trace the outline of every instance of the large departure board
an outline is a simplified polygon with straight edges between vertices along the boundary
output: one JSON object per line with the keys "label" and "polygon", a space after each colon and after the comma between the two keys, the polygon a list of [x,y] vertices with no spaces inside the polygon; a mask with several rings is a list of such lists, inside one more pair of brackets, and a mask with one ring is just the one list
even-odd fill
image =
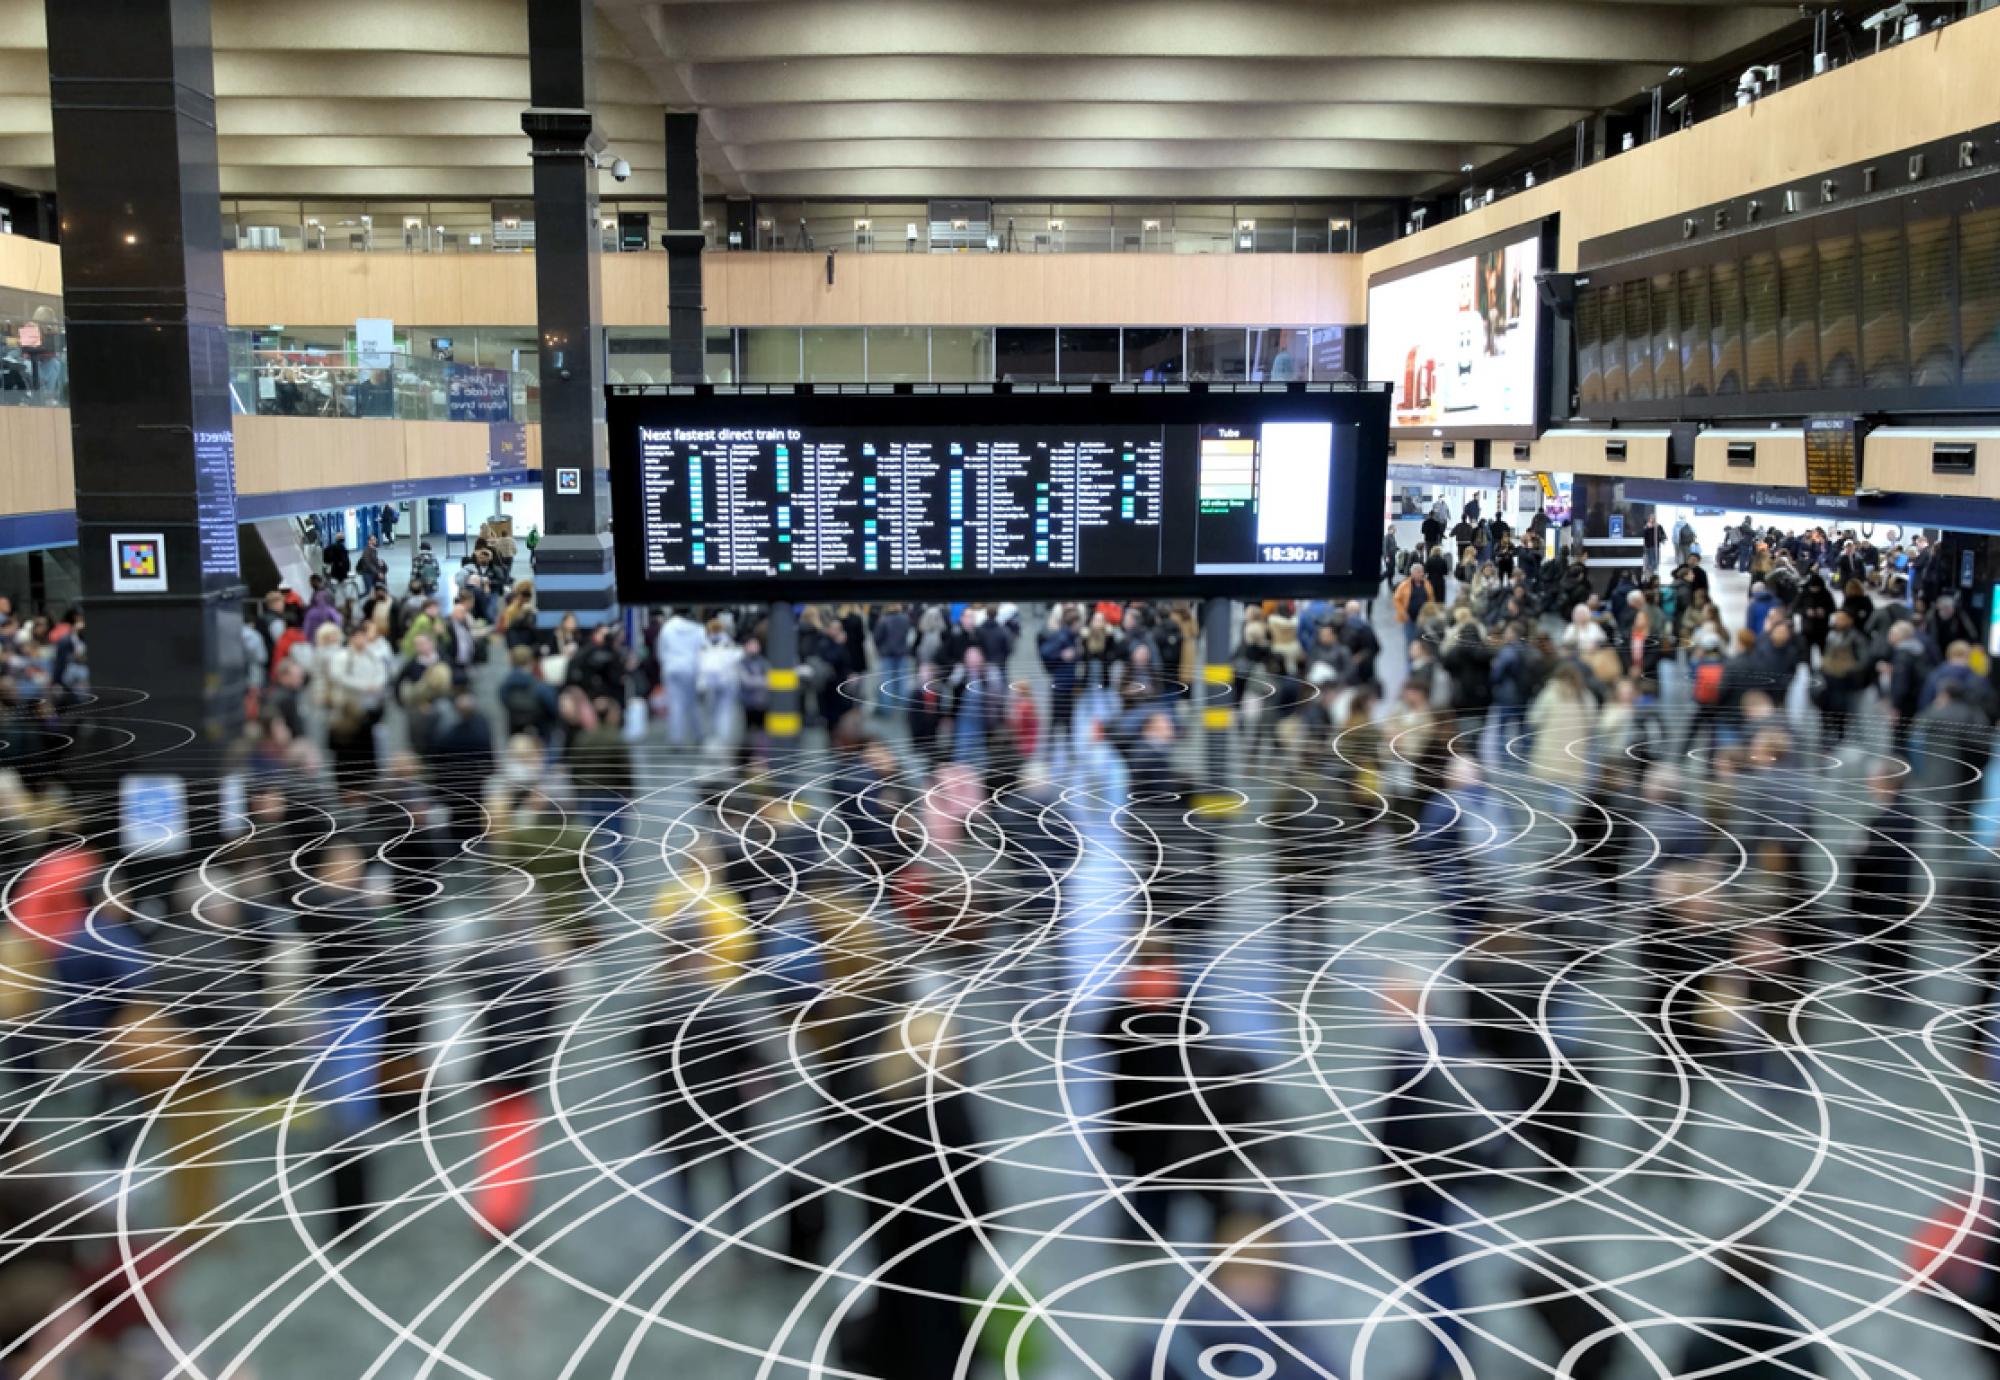
{"label": "large departure board", "polygon": [[984,588],[1000,591],[1330,590],[1370,583],[1379,558],[1380,491],[1386,468],[1387,393],[1379,389],[1302,385],[1254,392],[996,391],[893,394],[801,391],[612,393],[608,407],[614,482],[614,534],[622,596],[631,602],[722,597],[853,597]]}

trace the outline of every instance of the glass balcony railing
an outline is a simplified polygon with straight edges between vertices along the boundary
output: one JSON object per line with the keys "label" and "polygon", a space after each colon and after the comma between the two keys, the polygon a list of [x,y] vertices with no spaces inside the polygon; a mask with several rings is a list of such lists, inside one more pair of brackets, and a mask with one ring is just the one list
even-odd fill
{"label": "glass balcony railing", "polygon": [[538,381],[530,373],[446,362],[404,354],[366,355],[351,351],[336,353],[239,349],[231,352],[230,387],[233,412],[239,415],[486,422],[539,421]]}
{"label": "glass balcony railing", "polygon": [[60,385],[39,387],[25,385],[0,388],[0,407],[13,406],[42,407],[65,407],[69,404],[66,385]]}
{"label": "glass balcony railing", "polygon": [[[713,251],[889,253],[987,253],[1308,254],[1361,252],[1389,240],[1401,218],[1400,203],[1391,201],[1085,203],[974,200],[958,202],[710,201],[701,209],[706,248]],[[224,200],[225,249],[254,252],[463,254],[533,252],[536,237],[532,202],[397,203]],[[601,207],[600,228],[604,252],[661,253],[667,215],[659,202],[607,201]]]}
{"label": "glass balcony railing", "polygon": [[27,350],[10,348],[0,352],[0,406],[68,406],[66,358],[58,348]]}

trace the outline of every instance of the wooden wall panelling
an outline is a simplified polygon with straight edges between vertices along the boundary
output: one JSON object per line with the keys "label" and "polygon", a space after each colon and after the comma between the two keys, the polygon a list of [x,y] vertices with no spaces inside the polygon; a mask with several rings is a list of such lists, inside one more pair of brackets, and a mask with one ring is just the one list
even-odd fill
{"label": "wooden wall panelling", "polygon": [[[389,279],[373,262],[374,254],[313,252],[295,255],[300,279],[309,281],[320,310],[311,320],[315,324],[348,323],[362,317],[384,317],[396,321],[406,321],[408,317],[397,310],[411,304],[392,300],[393,293],[383,290]],[[272,322],[305,322],[304,317],[278,315]]]}
{"label": "wooden wall panelling", "polygon": [[464,321],[452,324],[479,325],[531,325],[538,320],[533,259],[531,255],[490,253],[436,256],[456,263],[461,277]]}
{"label": "wooden wall panelling", "polygon": [[[1536,468],[1549,471],[1620,478],[1666,479],[1671,438],[1667,432],[1579,430],[1556,430],[1545,433],[1536,444]],[[1606,442],[1621,439],[1627,448],[1625,461],[1607,459]]]}
{"label": "wooden wall panelling", "polygon": [[[663,254],[607,254],[601,262],[601,289],[605,324],[616,326],[664,325],[668,318],[667,260]],[[704,281],[705,302],[708,284]]]}
{"label": "wooden wall panelling", "polygon": [[67,457],[68,409],[29,407],[0,407],[0,513],[40,512],[59,504],[41,502],[42,481],[36,477],[55,468],[58,430],[62,433],[63,453]]}
{"label": "wooden wall panelling", "polygon": [[[930,254],[838,254],[833,285],[826,284],[824,253],[711,253],[703,259],[707,326],[1008,325],[1299,325],[1355,323],[1364,311],[1359,255]],[[240,251],[224,256],[230,322],[237,326],[339,326],[362,316],[385,316],[401,324],[443,328],[527,324],[536,319],[533,257],[513,254],[281,253]],[[603,262],[605,317],[608,325],[664,327],[667,315],[666,265],[663,254],[607,255]]]}
{"label": "wooden wall panelling", "polygon": [[510,324],[498,322],[470,322],[467,315],[464,273],[455,267],[447,268],[448,261],[462,257],[455,255],[429,256],[429,262],[409,264],[411,322],[428,326],[453,327],[469,324]]}
{"label": "wooden wall panelling", "polygon": [[413,421],[402,424],[404,477],[413,480],[445,478],[486,472],[489,440],[487,427],[448,421]]}
{"label": "wooden wall panelling", "polygon": [[13,289],[59,297],[62,290],[59,246],[17,235],[0,235],[0,285]]}
{"label": "wooden wall panelling", "polygon": [[16,474],[13,493],[14,511],[27,512],[54,511],[74,506],[74,481],[69,409],[30,407],[7,410],[31,415],[27,419],[30,463]]}
{"label": "wooden wall panelling", "polygon": [[[1799,430],[1730,430],[1718,428],[1703,432],[1696,438],[1695,475],[1696,482],[1756,485],[1762,487],[1804,488],[1806,483],[1803,432]],[[1728,444],[1733,441],[1756,444],[1755,464],[1747,466],[1731,466],[1727,459]]]}
{"label": "wooden wall panelling", "polygon": [[[1893,492],[1968,498],[2000,499],[2000,432],[1988,430],[1924,431],[1885,428],[1865,437],[1861,481],[1864,488]],[[1977,447],[1973,474],[1938,474],[1933,471],[1933,446],[1939,442],[1969,443]]]}
{"label": "wooden wall panelling", "polygon": [[773,321],[769,255],[733,254],[728,257],[730,282],[729,289],[733,324],[749,326],[769,324]]}
{"label": "wooden wall panelling", "polygon": [[2000,10],[1957,22],[1916,42],[1899,45],[1583,170],[1523,192],[1365,254],[1364,275],[1371,275],[1552,213],[1561,213],[1559,267],[1573,269],[1580,242],[1831,167],[1880,155],[2000,120],[2000,83],[1991,78],[2000,67]]}

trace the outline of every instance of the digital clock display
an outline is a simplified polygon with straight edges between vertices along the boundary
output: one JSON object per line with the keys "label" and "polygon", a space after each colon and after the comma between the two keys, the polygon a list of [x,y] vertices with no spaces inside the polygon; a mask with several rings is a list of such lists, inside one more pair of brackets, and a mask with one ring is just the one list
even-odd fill
{"label": "digital clock display", "polygon": [[1265,563],[1294,564],[1304,563],[1317,564],[1323,559],[1323,551],[1320,547],[1300,545],[1267,545],[1260,549],[1261,558]]}

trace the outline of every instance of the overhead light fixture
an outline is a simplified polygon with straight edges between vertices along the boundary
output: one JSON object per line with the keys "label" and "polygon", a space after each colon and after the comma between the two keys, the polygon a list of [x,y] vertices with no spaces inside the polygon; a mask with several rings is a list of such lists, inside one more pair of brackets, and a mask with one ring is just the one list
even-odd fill
{"label": "overhead light fixture", "polygon": [[138,236],[134,233],[126,233],[123,238],[125,244],[130,245],[136,245]]}
{"label": "overhead light fixture", "polygon": [[1686,68],[1683,66],[1673,66],[1667,74],[1667,79],[1671,80],[1680,78],[1686,75]]}
{"label": "overhead light fixture", "polygon": [[1468,162],[1461,165],[1460,170],[1461,174],[1469,175],[1473,173],[1474,169],[1474,164]]}

